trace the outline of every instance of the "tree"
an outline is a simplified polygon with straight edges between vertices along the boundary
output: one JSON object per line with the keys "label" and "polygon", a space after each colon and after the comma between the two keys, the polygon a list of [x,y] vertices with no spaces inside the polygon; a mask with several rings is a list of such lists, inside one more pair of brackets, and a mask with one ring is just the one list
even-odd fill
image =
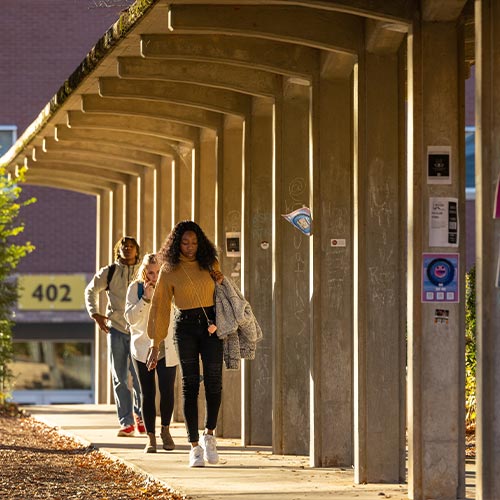
{"label": "tree", "polygon": [[17,220],[22,207],[35,202],[34,198],[23,201],[19,200],[21,192],[20,184],[25,181],[25,172],[22,168],[15,178],[8,174],[4,167],[0,167],[0,406],[4,405],[9,393],[12,376],[9,364],[13,356],[12,335],[13,317],[12,312],[18,297],[17,285],[12,275],[20,260],[35,248],[30,242],[19,243],[19,238],[15,238],[24,230],[24,225]]}
{"label": "tree", "polygon": [[466,328],[465,333],[465,337],[466,385],[465,389],[466,401],[466,426],[468,431],[474,431],[476,422],[476,306],[476,294],[475,267],[474,265],[466,275],[466,315],[465,322]]}

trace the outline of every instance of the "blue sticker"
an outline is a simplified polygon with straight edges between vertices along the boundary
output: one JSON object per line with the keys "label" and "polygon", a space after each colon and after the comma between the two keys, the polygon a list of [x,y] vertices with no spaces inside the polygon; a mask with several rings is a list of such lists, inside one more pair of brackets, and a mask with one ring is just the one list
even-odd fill
{"label": "blue sticker", "polygon": [[311,234],[312,218],[310,209],[307,207],[302,207],[288,214],[282,215],[282,216],[303,233],[308,236],[312,235]]}

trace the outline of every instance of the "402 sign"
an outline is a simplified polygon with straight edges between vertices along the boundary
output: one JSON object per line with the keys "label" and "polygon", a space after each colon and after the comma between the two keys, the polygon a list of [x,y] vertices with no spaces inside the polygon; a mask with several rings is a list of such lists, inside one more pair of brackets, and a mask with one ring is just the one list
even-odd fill
{"label": "402 sign", "polygon": [[18,276],[18,287],[19,291],[18,310],[81,310],[85,308],[84,299],[84,291],[86,284],[86,278],[84,274],[46,274],[42,275],[22,275]]}

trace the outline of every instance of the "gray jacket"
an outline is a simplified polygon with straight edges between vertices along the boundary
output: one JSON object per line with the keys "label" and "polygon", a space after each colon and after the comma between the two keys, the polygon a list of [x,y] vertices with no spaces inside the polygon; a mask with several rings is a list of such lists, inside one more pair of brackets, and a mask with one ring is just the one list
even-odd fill
{"label": "gray jacket", "polygon": [[[110,318],[111,327],[123,333],[129,333],[129,328],[124,316],[127,290],[129,285],[134,279],[140,264],[128,266],[116,261],[115,263],[116,267],[107,291],[107,305],[105,315]],[[85,289],[85,302],[87,310],[90,316],[96,313],[102,314],[101,310],[98,306],[98,300],[99,294],[107,288],[107,281],[109,266],[105,266],[96,273]]]}
{"label": "gray jacket", "polygon": [[224,342],[224,361],[227,369],[239,369],[240,365],[240,359],[255,359],[256,343],[262,339],[262,331],[254,315],[250,305],[234,282],[225,276],[222,283],[215,285],[215,296],[216,316],[217,334]]}

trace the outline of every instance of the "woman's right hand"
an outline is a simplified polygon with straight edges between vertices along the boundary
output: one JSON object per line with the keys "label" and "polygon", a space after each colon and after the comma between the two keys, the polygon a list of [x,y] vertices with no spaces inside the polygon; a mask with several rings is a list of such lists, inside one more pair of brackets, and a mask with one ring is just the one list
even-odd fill
{"label": "woman's right hand", "polygon": [[155,284],[149,281],[148,281],[144,283],[144,290],[143,297],[148,300],[151,300],[155,289]]}
{"label": "woman's right hand", "polygon": [[154,346],[150,346],[147,357],[146,361],[146,365],[149,371],[155,369],[157,365],[159,352],[159,348]]}

